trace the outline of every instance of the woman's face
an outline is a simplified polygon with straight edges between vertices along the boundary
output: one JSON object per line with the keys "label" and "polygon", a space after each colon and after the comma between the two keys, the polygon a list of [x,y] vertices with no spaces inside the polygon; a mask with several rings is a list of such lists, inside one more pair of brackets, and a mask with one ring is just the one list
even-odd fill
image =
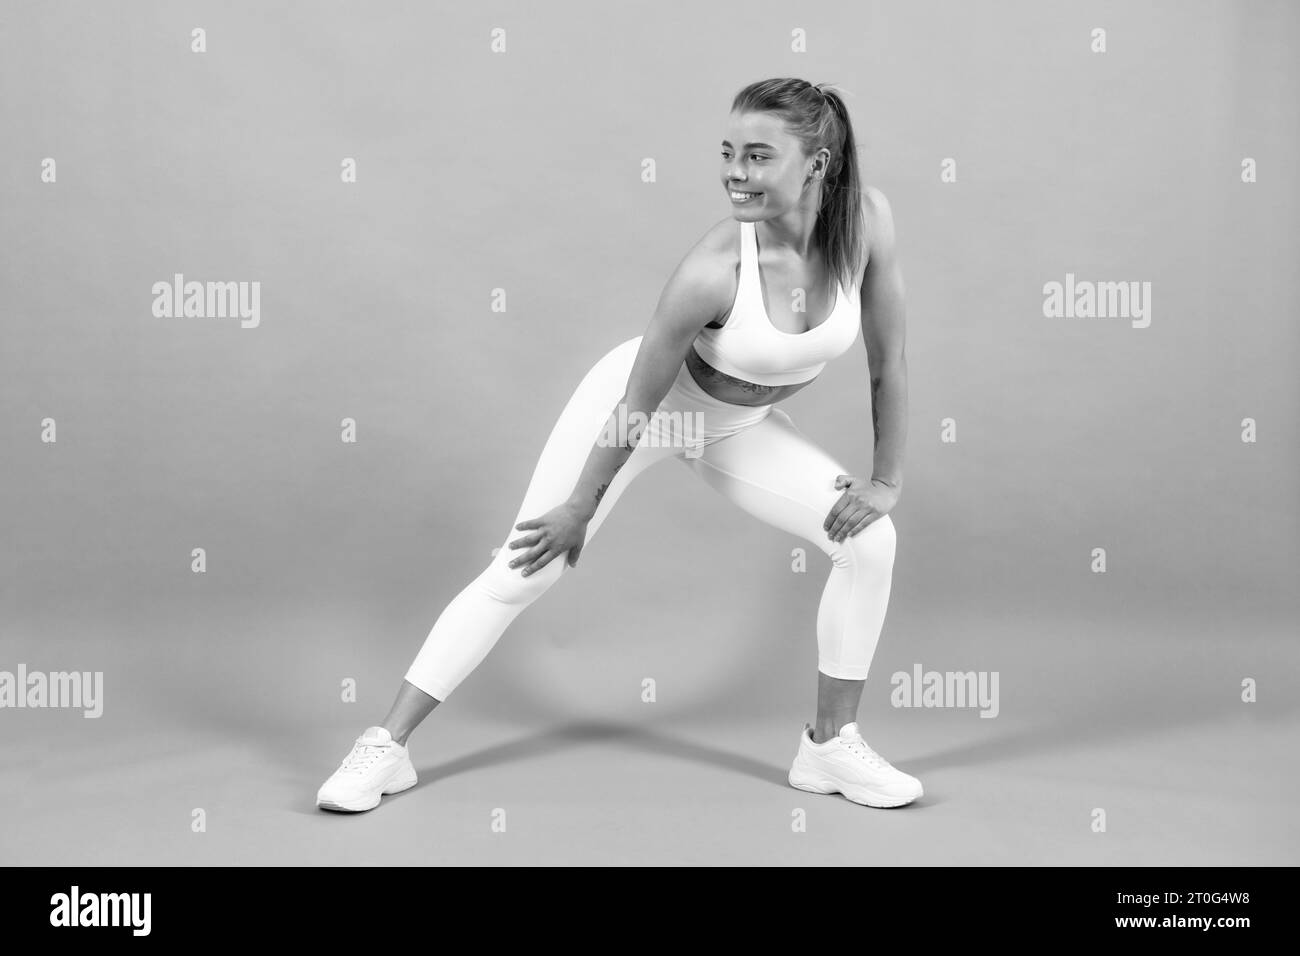
{"label": "woman's face", "polygon": [[812,156],[804,154],[800,143],[786,132],[783,122],[774,114],[762,112],[733,112],[728,117],[723,138],[721,156],[721,178],[731,203],[733,215],[740,221],[753,221],[774,217],[806,203],[816,210],[819,179],[807,180],[811,174],[822,175],[830,152],[823,148]]}

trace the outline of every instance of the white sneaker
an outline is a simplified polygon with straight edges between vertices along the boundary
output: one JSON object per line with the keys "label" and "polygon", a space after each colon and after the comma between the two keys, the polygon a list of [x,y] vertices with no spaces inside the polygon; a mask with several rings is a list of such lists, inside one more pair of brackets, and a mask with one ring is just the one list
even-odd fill
{"label": "white sneaker", "polygon": [[919,779],[896,769],[872,750],[861,736],[855,721],[841,728],[838,736],[819,744],[812,740],[812,725],[805,723],[798,751],[788,776],[789,783],[796,788],[816,793],[840,793],[855,803],[881,808],[903,806],[922,796],[923,790]]}
{"label": "white sneaker", "polygon": [[382,795],[396,793],[414,787],[418,778],[410,759],[408,749],[394,741],[388,730],[379,726],[369,727],[356,741],[351,751],[338,768],[319,789],[316,802],[319,808],[346,811],[364,811],[372,809],[380,803]]}

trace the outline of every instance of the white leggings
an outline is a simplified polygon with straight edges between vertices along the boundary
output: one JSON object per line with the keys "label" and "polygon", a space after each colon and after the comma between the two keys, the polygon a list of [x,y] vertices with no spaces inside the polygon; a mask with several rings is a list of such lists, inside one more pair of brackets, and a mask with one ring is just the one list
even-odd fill
{"label": "white leggings", "polygon": [[[865,680],[883,624],[891,586],[897,534],[888,514],[840,542],[829,541],[822,523],[843,492],[835,488],[836,477],[848,470],[798,430],[786,413],[773,405],[749,407],[719,401],[701,390],[684,363],[659,410],[608,487],[587,527],[588,544],[631,481],[652,464],[669,457],[681,461],[706,483],[754,516],[818,546],[832,561],[817,617],[818,669],[829,677]],[[560,415],[539,458],[521,506],[491,563],[444,608],[404,678],[440,702],[482,661],[514,618],[571,569],[564,554],[527,577],[507,563],[528,550],[508,548],[508,541],[527,535],[513,525],[540,516],[569,498],[594,444],[624,392],[641,339],[640,335],[611,349],[586,374]],[[594,570],[587,547],[578,566]]]}

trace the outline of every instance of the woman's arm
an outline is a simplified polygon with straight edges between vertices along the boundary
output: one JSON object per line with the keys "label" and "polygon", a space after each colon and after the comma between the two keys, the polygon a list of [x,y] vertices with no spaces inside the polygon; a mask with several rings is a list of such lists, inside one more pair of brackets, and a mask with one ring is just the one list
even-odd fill
{"label": "woman's arm", "polygon": [[[554,558],[565,554],[570,565],[575,567],[586,540],[586,529],[611,481],[633,451],[642,431],[672,385],[695,336],[703,326],[719,316],[731,301],[726,268],[715,241],[724,225],[720,223],[688,252],[666,284],[655,312],[643,336],[624,392],[597,438],[569,498],[545,514],[516,524],[515,529],[530,533],[507,543],[511,549],[528,549],[508,563],[526,576],[546,566]],[[607,434],[627,439],[622,445],[606,441]],[[620,436],[620,414],[630,427]]]}
{"label": "woman's arm", "polygon": [[[719,316],[730,299],[726,271],[715,252],[702,240],[683,259],[666,284],[639,347],[625,392],[593,447],[568,502],[585,518],[593,516],[605,491],[634,448],[644,427],[669,390],[699,329]],[[605,434],[624,436],[618,429],[620,414],[627,427],[625,444],[606,443]]]}
{"label": "woman's arm", "polygon": [[889,202],[881,191],[873,187],[865,189],[866,207],[871,225],[869,241],[870,252],[862,286],[861,321],[865,345],[868,353],[873,429],[873,481],[878,480],[896,489],[901,489],[903,457],[907,434],[907,367],[905,355],[905,292],[900,263],[896,251],[894,224]]}

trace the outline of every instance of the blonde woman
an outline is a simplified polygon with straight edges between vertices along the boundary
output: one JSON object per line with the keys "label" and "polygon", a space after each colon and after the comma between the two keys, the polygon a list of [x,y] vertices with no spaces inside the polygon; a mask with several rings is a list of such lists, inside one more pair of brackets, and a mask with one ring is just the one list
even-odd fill
{"label": "blonde woman", "polygon": [[[492,562],[445,607],[409,669],[387,717],[365,731],[316,795],[319,808],[363,812],[417,782],[406,744],[411,733],[480,663],[517,615],[545,593],[579,557],[630,482],[656,462],[675,457],[712,488],[759,519],[812,542],[832,559],[817,616],[818,692],[816,720],[804,725],[788,780],[793,786],[875,807],[899,807],[922,796],[921,783],[875,754],[860,734],[855,716],[888,605],[897,535],[888,514],[899,498],[906,415],[903,282],[895,255],[890,207],[878,189],[861,187],[853,128],[838,92],[800,79],[780,78],[751,83],[735,96],[723,133],[720,182],[732,210],[688,251],[668,281],[646,331],[605,353],[578,385],[547,440],[512,528]],[[861,328],[868,352],[874,435],[873,474],[856,476],[797,429],[778,403],[812,383],[826,364],[849,349]]]}

